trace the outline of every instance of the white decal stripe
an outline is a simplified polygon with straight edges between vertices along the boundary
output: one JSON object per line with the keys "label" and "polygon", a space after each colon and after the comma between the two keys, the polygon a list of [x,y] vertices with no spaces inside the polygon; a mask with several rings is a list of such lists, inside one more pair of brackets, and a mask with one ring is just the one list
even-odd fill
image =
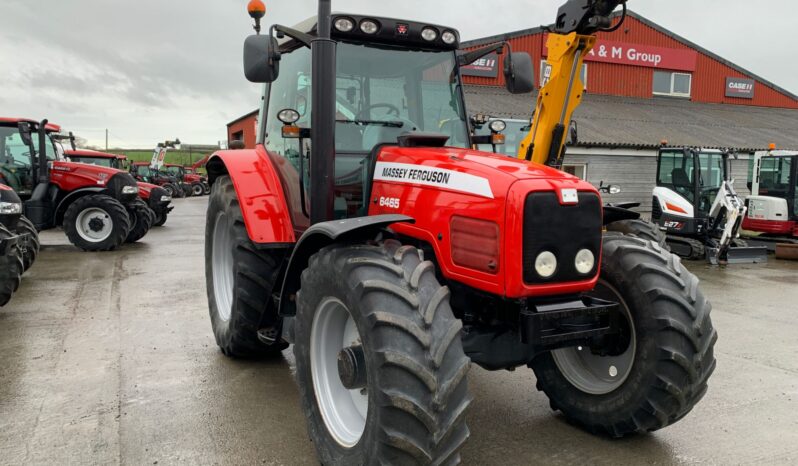
{"label": "white decal stripe", "polygon": [[489,181],[485,178],[455,171],[419,165],[388,162],[377,162],[373,180],[387,181],[410,184],[417,184],[437,187],[476,195],[492,199],[494,198]]}

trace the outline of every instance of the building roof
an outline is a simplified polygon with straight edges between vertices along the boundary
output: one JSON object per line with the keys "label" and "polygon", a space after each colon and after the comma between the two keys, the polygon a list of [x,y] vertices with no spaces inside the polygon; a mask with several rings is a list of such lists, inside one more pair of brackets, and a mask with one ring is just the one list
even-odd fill
{"label": "building roof", "polygon": [[[770,143],[775,143],[781,148],[798,150],[798,110],[691,102],[685,99],[658,97],[649,99],[587,94],[572,118],[577,122],[580,146],[651,148],[659,146],[662,140],[667,140],[669,144],[737,149],[746,151],[766,149]],[[503,88],[480,86],[465,86],[466,101],[469,114],[481,113],[500,118],[529,120],[535,104],[535,95],[511,95]]]}
{"label": "building roof", "polygon": [[[627,15],[633,18],[663,34],[731,68],[793,99],[798,100],[798,95],[791,92],[755,74],[740,66],[729,61],[683,37],[632,11],[628,10]],[[532,35],[547,32],[550,26],[543,25],[538,27],[515,31],[493,36],[467,41],[461,43],[461,48],[465,49],[507,40],[519,37]],[[616,12],[611,15],[615,18],[620,16],[621,12]]]}
{"label": "building roof", "polygon": [[241,121],[258,115],[259,111],[257,108],[256,110],[255,110],[240,117],[228,123],[227,126],[229,127]]}

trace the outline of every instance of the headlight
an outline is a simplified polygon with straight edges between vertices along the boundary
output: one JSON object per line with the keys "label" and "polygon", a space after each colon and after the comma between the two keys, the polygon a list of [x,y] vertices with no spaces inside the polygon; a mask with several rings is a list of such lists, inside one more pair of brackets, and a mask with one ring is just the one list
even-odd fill
{"label": "headlight", "polygon": [[360,24],[360,28],[363,33],[370,34],[374,34],[378,32],[379,28],[378,24],[374,20],[365,19]]}
{"label": "headlight", "polygon": [[438,32],[437,30],[433,28],[427,27],[422,30],[421,35],[423,39],[430,42],[436,40],[438,36]]}
{"label": "headlight", "polygon": [[122,189],[122,194],[126,194],[126,195],[139,193],[138,192],[138,187],[136,186],[124,186]]}
{"label": "headlight", "polygon": [[457,36],[451,31],[445,31],[442,35],[442,39],[445,44],[450,45],[454,44],[457,40]]}
{"label": "headlight", "polygon": [[161,202],[170,202],[172,201],[172,197],[167,195],[163,195],[165,196],[161,196],[160,201]]}
{"label": "headlight", "polygon": [[22,213],[22,203],[0,202],[0,215],[14,215]]}
{"label": "headlight", "polygon": [[491,131],[499,133],[505,130],[507,126],[505,121],[501,120],[493,120],[490,124],[489,126],[491,130]]}
{"label": "headlight", "polygon": [[552,252],[544,251],[538,255],[535,261],[535,269],[539,276],[543,278],[550,278],[556,272],[557,266],[557,261],[556,257]]}
{"label": "headlight", "polygon": [[354,21],[349,18],[339,18],[334,23],[336,29],[342,32],[349,32],[353,30],[355,25]]}
{"label": "headlight", "polygon": [[586,274],[593,270],[595,263],[595,256],[590,250],[586,249],[581,249],[577,254],[575,260],[575,267],[578,273],[585,275]]}

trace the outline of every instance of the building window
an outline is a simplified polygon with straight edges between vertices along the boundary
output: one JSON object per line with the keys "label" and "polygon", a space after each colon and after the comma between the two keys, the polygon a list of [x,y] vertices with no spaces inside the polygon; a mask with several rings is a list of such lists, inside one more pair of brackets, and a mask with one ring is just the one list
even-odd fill
{"label": "building window", "polygon": [[691,85],[692,75],[685,73],[655,71],[653,81],[653,94],[658,95],[662,95],[682,97],[691,97]]}
{"label": "building window", "polygon": [[[540,86],[541,88],[549,81],[551,73],[551,67],[544,58],[540,63]],[[583,63],[581,71],[581,79],[584,85],[584,89],[587,90],[587,82],[588,75],[587,68],[587,64]]]}
{"label": "building window", "polygon": [[587,180],[587,164],[563,164],[562,170],[566,173],[570,174],[579,178],[583,180]]}
{"label": "building window", "polygon": [[232,139],[234,140],[243,141],[244,139],[244,135],[243,131],[239,131],[232,134]]}

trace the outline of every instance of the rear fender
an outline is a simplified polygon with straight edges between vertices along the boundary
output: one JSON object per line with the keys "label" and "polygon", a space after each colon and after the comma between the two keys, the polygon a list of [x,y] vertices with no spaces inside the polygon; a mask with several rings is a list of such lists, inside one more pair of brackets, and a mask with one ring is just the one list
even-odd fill
{"label": "rear fender", "polygon": [[[612,205],[605,205],[603,208],[603,224],[607,225],[614,222],[622,220],[632,220],[640,218],[640,214],[628,209],[630,208]],[[634,205],[638,206],[639,204]]]}
{"label": "rear fender", "polygon": [[392,224],[399,223],[415,223],[414,219],[404,215],[377,215],[341,220],[337,220],[319,223],[312,226],[303,234],[293,251],[288,267],[284,276],[278,311],[280,316],[294,316],[296,312],[294,296],[301,286],[300,280],[302,271],[307,268],[310,257],[321,249],[334,243],[362,243],[376,238],[382,230]]}
{"label": "rear fender", "polygon": [[211,156],[206,166],[211,187],[220,176],[229,176],[235,188],[250,241],[266,248],[275,245],[283,246],[295,243],[296,239],[285,196],[281,182],[263,146],[251,150],[219,151]]}

